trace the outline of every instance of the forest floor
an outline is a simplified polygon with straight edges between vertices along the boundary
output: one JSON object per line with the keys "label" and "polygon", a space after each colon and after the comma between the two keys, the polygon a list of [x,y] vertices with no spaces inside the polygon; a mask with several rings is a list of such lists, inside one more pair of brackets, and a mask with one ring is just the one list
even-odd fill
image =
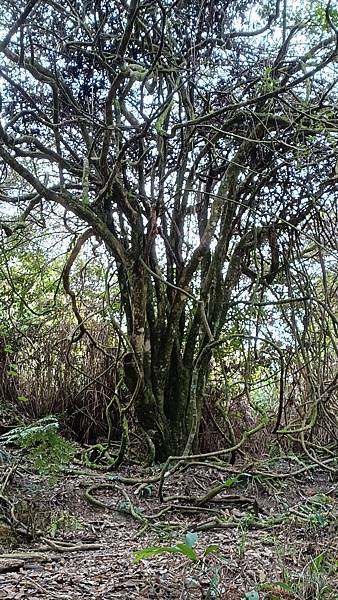
{"label": "forest floor", "polygon": [[[37,474],[24,463],[20,463],[9,479],[9,466],[3,465],[0,469],[0,598],[4,600],[39,600],[64,599],[122,600],[223,598],[230,600],[331,600],[338,599],[338,475],[314,465],[306,471],[294,460],[281,459],[267,469],[265,463],[253,466],[219,467],[196,464],[177,471],[164,480],[164,503],[159,501],[158,482],[139,482],[159,475],[159,469],[141,469],[134,466],[124,468],[118,473],[99,473],[76,464],[55,481]],[[187,536],[188,546],[197,537],[195,561],[180,553],[160,553],[135,563],[135,552],[150,546],[173,546],[184,541],[187,532],[197,532],[198,536]],[[221,489],[209,501],[205,501],[205,494],[221,485]],[[92,490],[88,501],[85,497],[86,488],[100,486]],[[167,512],[159,514],[166,506]]]}

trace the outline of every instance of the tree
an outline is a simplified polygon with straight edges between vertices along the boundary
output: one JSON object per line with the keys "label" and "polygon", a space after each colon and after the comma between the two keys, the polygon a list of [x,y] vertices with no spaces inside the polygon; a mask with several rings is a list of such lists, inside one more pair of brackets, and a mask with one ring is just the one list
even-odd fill
{"label": "tree", "polygon": [[[0,129],[0,155],[3,161],[4,185],[0,200],[23,211],[17,220],[3,217],[3,231],[8,236],[33,219],[37,210],[46,217],[57,206],[64,210],[65,225],[71,214],[78,218],[78,237],[71,261],[91,236],[102,243],[109,256],[109,268],[117,272],[122,318],[120,329],[113,319],[125,346],[126,382],[130,389],[139,422],[154,441],[158,460],[172,453],[190,452],[198,431],[210,360],[221,336],[237,335],[232,326],[232,308],[240,302],[263,302],[272,289],[282,285],[292,252],[312,236],[311,224],[333,205],[337,182],[335,173],[337,120],[336,91],[338,37],[337,12],[319,2],[297,11],[281,1],[253,3],[245,0],[120,1],[113,3],[106,0],[28,1],[4,0],[0,29],[6,32],[1,42],[2,122]],[[15,183],[6,187],[6,178],[16,173]],[[76,314],[83,335],[87,334],[80,314]]]}

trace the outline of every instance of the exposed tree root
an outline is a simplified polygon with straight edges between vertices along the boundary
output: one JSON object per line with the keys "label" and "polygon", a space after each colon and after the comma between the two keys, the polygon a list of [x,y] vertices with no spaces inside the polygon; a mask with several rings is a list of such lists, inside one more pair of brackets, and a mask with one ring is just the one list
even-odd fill
{"label": "exposed tree root", "polygon": [[94,544],[72,543],[55,541],[48,538],[41,538],[41,541],[46,544],[48,548],[45,550],[51,549],[56,552],[61,553],[79,551],[86,551],[97,550],[102,549],[102,545],[93,543]]}
{"label": "exposed tree root", "polygon": [[[219,456],[215,457],[206,454],[207,462],[203,461],[204,455],[197,455],[191,459],[187,457],[180,457],[172,468],[168,462],[159,474],[141,481],[141,479],[115,476],[116,481],[104,481],[91,486],[85,490],[85,497],[90,504],[97,507],[114,511],[131,517],[141,525],[141,532],[148,528],[152,529],[171,528],[177,527],[177,523],[173,524],[168,521],[168,514],[173,513],[210,514],[207,520],[190,525],[196,531],[204,531],[216,528],[234,528],[241,527],[253,529],[272,529],[281,525],[292,518],[299,518],[297,514],[281,514],[272,519],[267,517],[265,511],[258,503],[256,497],[239,494],[223,493],[228,491],[229,483],[226,481],[209,489],[202,495],[182,495],[164,496],[163,491],[164,482],[174,475],[196,466],[216,469],[255,480],[265,479],[278,481],[297,476],[322,466],[316,462],[306,465],[287,473],[280,473],[259,468],[259,463],[253,463],[244,465],[240,468],[220,462]],[[163,507],[155,513],[151,514],[139,510],[122,485],[137,485],[137,489],[133,491],[133,497],[146,489],[150,482],[159,484],[159,494]],[[111,489],[118,492],[123,496],[123,501],[119,500],[115,507],[95,497],[97,491]],[[231,516],[224,511],[227,506],[236,504],[251,509],[247,516],[238,518]],[[332,457],[324,460],[324,464],[333,463],[336,459]],[[302,520],[309,520],[303,514]],[[164,470],[167,464],[168,470]]]}
{"label": "exposed tree root", "polygon": [[40,562],[48,562],[51,558],[40,552],[23,552],[21,551],[15,552],[16,551],[8,553],[0,553],[0,560],[6,560],[11,559],[27,561],[29,560],[33,562],[37,561]]}

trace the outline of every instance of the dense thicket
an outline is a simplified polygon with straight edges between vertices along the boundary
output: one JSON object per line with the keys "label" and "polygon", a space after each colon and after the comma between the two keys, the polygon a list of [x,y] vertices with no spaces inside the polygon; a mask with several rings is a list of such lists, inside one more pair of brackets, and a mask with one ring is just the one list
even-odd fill
{"label": "dense thicket", "polygon": [[[0,51],[1,98],[0,155],[2,162],[3,247],[9,252],[29,234],[49,231],[63,254],[67,235],[73,240],[64,264],[57,263],[76,320],[67,355],[82,356],[77,347],[86,336],[93,348],[99,346],[90,324],[94,306],[95,321],[110,321],[112,335],[108,352],[115,369],[113,396],[119,409],[126,445],[126,414],[132,410],[159,458],[191,451],[198,438],[210,370],[218,381],[218,404],[229,427],[229,443],[237,443],[226,411],[245,402],[259,414],[272,412],[274,430],[302,432],[302,444],[324,414],[331,432],[336,421],[332,407],[337,379],[337,337],[335,268],[337,207],[337,89],[338,23],[336,10],[317,2],[302,6],[286,2],[130,0],[88,2],[81,0],[30,2],[3,0]],[[83,263],[96,257],[102,267],[90,271],[83,267],[79,274],[89,278],[90,295],[78,297],[72,275],[81,254]],[[121,368],[130,397],[121,394]],[[54,261],[59,250],[48,249]],[[7,272],[5,284],[14,287]]]}

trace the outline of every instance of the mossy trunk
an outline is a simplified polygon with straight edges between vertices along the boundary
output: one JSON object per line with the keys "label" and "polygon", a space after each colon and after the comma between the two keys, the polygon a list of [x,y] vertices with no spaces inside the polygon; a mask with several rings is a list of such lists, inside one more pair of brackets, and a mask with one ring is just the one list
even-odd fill
{"label": "mossy trunk", "polygon": [[182,455],[186,449],[187,443],[192,434],[192,427],[194,439],[198,432],[202,409],[205,374],[200,371],[197,388],[194,392],[195,402],[192,402],[191,383],[192,367],[178,367],[178,363],[173,355],[163,381],[155,380],[153,369],[147,375],[144,371],[144,380],[137,395],[135,403],[135,411],[139,423],[151,438],[154,444],[156,452],[156,461],[162,462],[172,455]]}
{"label": "mossy trunk", "polygon": [[146,267],[137,260],[128,273],[129,302],[131,319],[128,334],[133,352],[128,353],[124,367],[126,384],[134,395],[134,410],[139,424],[151,439],[156,451],[156,461],[164,461],[171,455],[181,455],[187,448],[188,440],[192,450],[192,439],[197,436],[202,409],[203,390],[206,369],[201,367],[196,386],[196,376],[193,390],[192,385],[196,348],[200,331],[198,325],[193,327],[194,335],[190,350],[186,351],[185,323],[184,312],[187,299],[183,294],[167,294],[167,288],[157,289],[155,295],[150,283]]}

